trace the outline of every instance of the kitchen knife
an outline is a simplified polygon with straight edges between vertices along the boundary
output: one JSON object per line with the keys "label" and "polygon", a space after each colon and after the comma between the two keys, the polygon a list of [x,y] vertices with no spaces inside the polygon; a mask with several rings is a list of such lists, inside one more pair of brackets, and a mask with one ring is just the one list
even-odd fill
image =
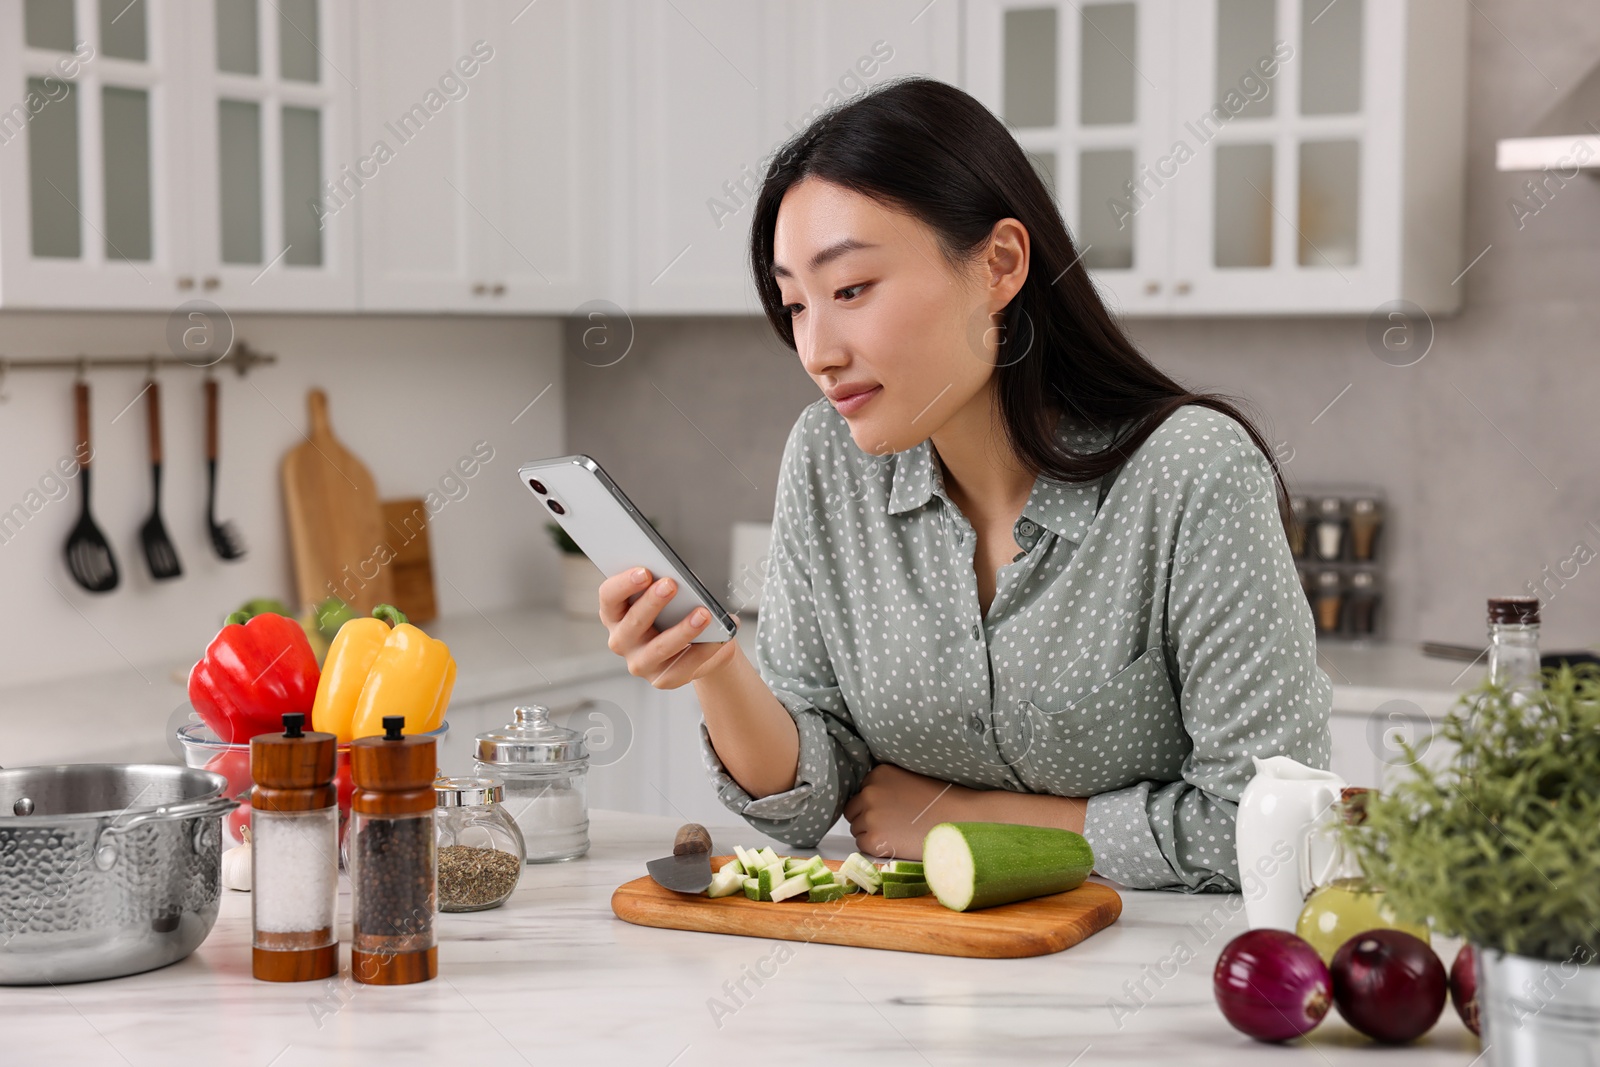
{"label": "kitchen knife", "polygon": [[686,823],[677,831],[672,855],[646,862],[648,873],[660,885],[671,890],[684,893],[702,893],[710,886],[712,879],[710,861],[712,842],[708,831],[699,823]]}

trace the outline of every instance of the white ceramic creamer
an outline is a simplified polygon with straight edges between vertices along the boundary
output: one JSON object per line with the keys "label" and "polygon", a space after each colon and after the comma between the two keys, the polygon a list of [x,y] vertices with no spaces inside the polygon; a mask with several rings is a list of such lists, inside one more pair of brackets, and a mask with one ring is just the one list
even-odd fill
{"label": "white ceramic creamer", "polygon": [[1346,784],[1338,774],[1306,766],[1287,756],[1253,757],[1257,773],[1244,790],[1237,810],[1236,841],[1238,864],[1249,927],[1270,927],[1293,931],[1303,905],[1305,889],[1302,873],[1307,848],[1322,853],[1310,856],[1312,871],[1331,857],[1326,835],[1309,835],[1310,828],[1337,817],[1336,805]]}

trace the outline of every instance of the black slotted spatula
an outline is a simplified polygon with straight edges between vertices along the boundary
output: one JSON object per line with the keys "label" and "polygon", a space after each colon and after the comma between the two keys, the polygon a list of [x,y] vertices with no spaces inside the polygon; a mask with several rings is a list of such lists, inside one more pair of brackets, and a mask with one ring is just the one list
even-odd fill
{"label": "black slotted spatula", "polygon": [[75,400],[79,471],[82,499],[80,518],[63,546],[68,569],[75,581],[86,590],[98,593],[110,591],[118,585],[119,573],[114,555],[103,533],[92,518],[90,504],[90,464],[92,453],[90,442],[90,395],[87,381],[80,379],[75,385]]}

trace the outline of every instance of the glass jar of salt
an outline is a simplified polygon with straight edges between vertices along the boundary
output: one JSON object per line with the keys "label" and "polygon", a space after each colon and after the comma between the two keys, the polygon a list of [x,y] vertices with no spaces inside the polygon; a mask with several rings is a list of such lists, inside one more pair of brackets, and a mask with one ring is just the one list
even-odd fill
{"label": "glass jar of salt", "polygon": [[525,846],[520,828],[503,806],[504,788],[500,781],[490,778],[467,777],[459,778],[441,777],[435,780],[437,839],[437,884],[439,909],[444,912],[476,911],[497,907],[509,898],[518,881],[525,858]]}
{"label": "glass jar of salt", "polygon": [[284,734],[255,736],[250,742],[252,867],[252,974],[259,980],[287,982],[328,978],[338,973],[338,948],[335,924],[338,866],[338,812],[334,782],[336,743],[334,734],[303,731],[305,714],[292,713],[283,715]]}
{"label": "glass jar of salt", "polygon": [[528,863],[553,862],[580,856],[589,848],[586,796],[587,750],[583,735],[550,721],[548,708],[539,704],[516,707],[514,722],[499,730],[477,735],[475,761],[477,773],[496,777],[504,783],[504,806],[522,832]]}

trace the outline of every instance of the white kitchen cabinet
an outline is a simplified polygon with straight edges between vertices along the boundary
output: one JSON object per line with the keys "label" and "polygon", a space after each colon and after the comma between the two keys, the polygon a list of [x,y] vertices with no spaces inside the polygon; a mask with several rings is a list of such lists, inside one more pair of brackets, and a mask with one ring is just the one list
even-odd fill
{"label": "white kitchen cabinet", "polygon": [[644,0],[632,5],[624,74],[629,88],[624,122],[629,130],[630,220],[628,310],[642,312],[759,313],[745,255],[749,211],[746,203],[771,149],[784,138],[791,53],[785,46],[786,12],[781,4],[723,0]]}
{"label": "white kitchen cabinet", "polygon": [[[181,5],[171,0],[25,0],[0,6],[0,80],[8,99],[24,101],[2,130],[16,148],[0,155],[0,300],[5,306],[106,309],[170,308],[198,295],[229,309],[297,310],[355,307],[354,218],[318,219],[322,187],[349,140],[348,119],[354,94],[353,36],[347,8],[330,0],[225,0]],[[69,75],[59,65],[76,48],[79,59]]]}
{"label": "white kitchen cabinet", "polygon": [[1114,307],[1129,315],[1368,313],[1390,301],[1408,299],[1431,313],[1459,309],[1464,166],[1466,7],[1460,0],[1344,0],[1126,0],[1078,5],[1041,0],[969,0],[967,66],[970,89],[1012,127],[1021,143],[1053,178],[1061,208],[1093,277]]}
{"label": "white kitchen cabinet", "polygon": [[611,27],[607,11],[576,4],[489,0],[363,0],[358,7],[363,85],[354,150],[370,177],[355,195],[362,221],[362,308],[369,310],[420,312],[568,313],[588,299],[606,295],[601,264],[612,213],[605,210],[607,189],[623,184],[607,164],[605,115],[617,71],[602,61],[602,40]]}
{"label": "white kitchen cabinet", "polygon": [[143,0],[120,12],[89,0],[13,0],[0,6],[0,100],[10,109],[0,114],[0,303],[7,307],[93,307],[166,308],[176,302],[178,277],[194,275],[187,242],[191,218],[180,190],[185,164],[186,101],[182,90],[183,30],[172,3]]}
{"label": "white kitchen cabinet", "polygon": [[623,250],[630,268],[627,309],[648,313],[760,313],[748,267],[748,237],[752,204],[772,152],[824,110],[892,77],[922,72],[956,83],[960,77],[957,5],[898,0],[867,5],[836,0],[805,4],[733,0],[650,0],[633,8],[625,124],[630,131],[626,169],[631,178],[629,231],[636,239]]}
{"label": "white kitchen cabinet", "polygon": [[349,5],[338,0],[214,0],[184,6],[190,60],[184,80],[189,106],[187,203],[197,221],[192,229],[191,256],[207,298],[230,310],[354,310],[356,303],[356,231],[353,213],[332,210],[348,164],[353,108],[357,90],[353,21]]}

